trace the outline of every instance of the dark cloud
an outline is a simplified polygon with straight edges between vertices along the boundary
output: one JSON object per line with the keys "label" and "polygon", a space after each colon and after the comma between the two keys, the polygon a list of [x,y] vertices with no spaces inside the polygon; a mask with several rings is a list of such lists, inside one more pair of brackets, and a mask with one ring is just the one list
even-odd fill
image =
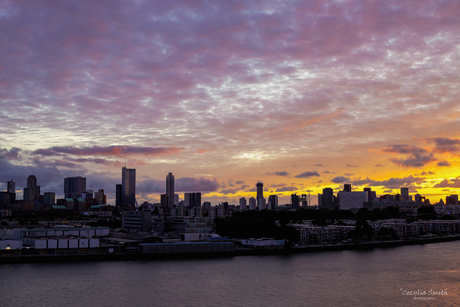
{"label": "dark cloud", "polygon": [[[212,192],[216,191],[220,186],[219,182],[215,178],[212,180],[201,177],[197,178],[193,177],[183,177],[175,179],[175,192]],[[164,180],[147,179],[141,182],[137,183],[136,188],[141,193],[166,193],[166,184]]]}
{"label": "dark cloud", "polygon": [[448,167],[452,165],[447,161],[441,161],[437,163],[438,166],[443,167]]}
{"label": "dark cloud", "polygon": [[374,186],[383,186],[386,188],[393,189],[397,189],[401,187],[406,187],[415,184],[420,184],[427,178],[423,177],[413,177],[412,175],[407,177],[401,178],[391,178],[387,180],[379,181],[374,181],[370,183],[369,184],[369,185]]}
{"label": "dark cloud", "polygon": [[346,167],[352,167],[354,168],[359,167],[357,165],[347,164]]}
{"label": "dark cloud", "polygon": [[308,178],[316,176],[320,176],[320,174],[316,171],[309,171],[305,172],[295,176],[293,177],[300,178]]}
{"label": "dark cloud", "polygon": [[288,186],[286,187],[281,187],[276,189],[276,192],[287,192],[296,191],[298,190],[297,187],[293,186]]}
{"label": "dark cloud", "polygon": [[336,176],[338,177],[334,177],[331,181],[331,182],[339,184],[340,183],[348,182],[350,181],[349,178],[348,178],[344,176]]}
{"label": "dark cloud", "polygon": [[286,171],[278,171],[274,172],[267,172],[266,175],[272,175],[281,176],[285,176],[285,177],[289,176],[289,173]]}
{"label": "dark cloud", "polygon": [[0,148],[0,159],[17,160],[21,159],[20,158],[19,153],[21,150],[21,149],[14,147],[9,150],[8,150],[4,148]]}
{"label": "dark cloud", "polygon": [[409,156],[405,159],[397,158],[389,158],[392,162],[399,166],[406,167],[420,167],[426,164],[438,160],[434,157],[433,153],[429,153],[426,149],[411,145],[391,145],[381,150],[384,152],[392,153],[405,154]]}
{"label": "dark cloud", "polygon": [[452,139],[448,138],[439,137],[435,138],[429,139],[435,143],[435,151],[443,153],[448,152],[457,154],[460,153],[460,139]]}
{"label": "dark cloud", "polygon": [[52,147],[48,149],[39,149],[33,152],[33,154],[48,156],[64,154],[76,155],[81,156],[93,156],[97,155],[104,156],[128,156],[135,155],[158,156],[170,155],[173,154],[178,153],[184,150],[184,148],[166,147],[144,147],[122,146],[115,146],[101,147],[97,146],[91,147],[81,147],[63,146],[61,147]]}
{"label": "dark cloud", "polygon": [[175,180],[175,191],[180,192],[212,192],[217,191],[220,185],[216,178],[212,179],[212,180],[201,177],[197,178],[191,177],[183,177]]}
{"label": "dark cloud", "polygon": [[414,153],[425,154],[429,152],[426,149],[422,148],[412,145],[391,145],[384,148],[383,147],[382,151],[391,153],[410,154],[416,154]]}
{"label": "dark cloud", "polygon": [[239,184],[243,184],[246,182],[244,181],[239,180],[235,182],[236,184],[241,185]]}
{"label": "dark cloud", "polygon": [[460,188],[460,177],[458,177],[454,179],[445,179],[439,183],[433,186],[435,188]]}
{"label": "dark cloud", "polygon": [[325,165],[321,164],[315,164],[315,166],[319,167],[323,167]]}
{"label": "dark cloud", "polygon": [[230,194],[234,194],[238,192],[240,190],[238,189],[225,189],[227,190],[222,190],[219,192],[225,195]]}
{"label": "dark cloud", "polygon": [[360,186],[365,185],[369,185],[375,182],[376,181],[372,180],[368,177],[365,179],[363,179],[353,180],[352,183],[354,185]]}
{"label": "dark cloud", "polygon": [[384,167],[384,165],[380,164],[376,164],[375,167]]}

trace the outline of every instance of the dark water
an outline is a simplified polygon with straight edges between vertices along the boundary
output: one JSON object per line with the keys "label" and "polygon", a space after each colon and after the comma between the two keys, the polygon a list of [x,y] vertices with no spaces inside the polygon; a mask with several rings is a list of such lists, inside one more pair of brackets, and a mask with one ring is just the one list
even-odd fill
{"label": "dark water", "polygon": [[[293,306],[456,306],[460,300],[460,241],[365,251],[346,251],[303,254],[288,256],[238,257],[225,259],[141,261],[83,263],[0,265],[0,306]],[[408,291],[418,291],[419,295],[414,300],[414,294]],[[430,290],[438,292],[430,295]]]}

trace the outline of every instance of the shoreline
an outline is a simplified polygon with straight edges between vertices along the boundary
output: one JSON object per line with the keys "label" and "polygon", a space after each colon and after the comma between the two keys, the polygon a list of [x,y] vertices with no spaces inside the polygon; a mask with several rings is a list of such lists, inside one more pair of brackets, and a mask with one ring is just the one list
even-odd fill
{"label": "shoreline", "polygon": [[236,247],[233,251],[228,252],[196,253],[175,253],[153,254],[131,253],[105,253],[83,254],[57,254],[35,255],[0,255],[0,264],[46,263],[86,262],[115,261],[142,261],[184,259],[202,259],[225,258],[241,256],[258,256],[281,255],[288,255],[306,253],[332,251],[355,250],[368,250],[378,248],[389,248],[401,246],[430,244],[455,241],[460,240],[460,234],[448,236],[440,237],[421,238],[406,240],[376,241],[355,243],[347,243],[299,246],[288,249],[260,249]]}

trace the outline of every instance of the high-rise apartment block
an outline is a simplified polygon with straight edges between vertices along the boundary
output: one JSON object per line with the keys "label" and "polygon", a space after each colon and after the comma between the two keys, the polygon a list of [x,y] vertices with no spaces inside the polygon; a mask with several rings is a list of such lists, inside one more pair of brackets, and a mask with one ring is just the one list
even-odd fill
{"label": "high-rise apartment block", "polygon": [[260,180],[256,185],[257,191],[257,208],[260,210],[266,209],[266,205],[265,200],[263,194],[263,184]]}
{"label": "high-rise apartment block", "polygon": [[197,192],[193,193],[184,193],[184,207],[192,209],[196,207],[201,207],[201,194],[200,192]]}
{"label": "high-rise apartment block", "polygon": [[173,174],[171,172],[167,175],[166,180],[166,193],[168,197],[167,201],[167,205],[168,209],[172,209],[174,207],[175,183]]}
{"label": "high-rise apartment block", "polygon": [[83,194],[86,190],[86,178],[84,177],[79,176],[77,177],[68,177],[64,179],[64,190],[65,198],[81,198]]}
{"label": "high-rise apartment block", "polygon": [[239,199],[239,210],[242,211],[247,210],[247,202],[245,198],[243,197]]}
{"label": "high-rise apartment block", "polygon": [[278,208],[278,195],[270,195],[269,198],[268,202],[267,209],[274,210],[275,210],[277,206]]}
{"label": "high-rise apartment block", "polygon": [[136,187],[136,170],[134,169],[129,169],[123,166],[122,171],[122,203],[129,205],[135,206],[136,200],[135,185]]}

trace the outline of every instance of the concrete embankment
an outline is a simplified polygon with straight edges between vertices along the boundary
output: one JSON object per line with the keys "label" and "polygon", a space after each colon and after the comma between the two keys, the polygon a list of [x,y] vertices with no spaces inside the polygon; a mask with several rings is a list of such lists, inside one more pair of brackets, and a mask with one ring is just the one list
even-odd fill
{"label": "concrete embankment", "polygon": [[257,249],[236,247],[232,251],[218,252],[177,253],[148,254],[136,253],[105,253],[83,254],[57,254],[35,255],[0,255],[0,264],[33,263],[52,263],[75,262],[117,261],[161,260],[182,259],[225,258],[223,257],[246,256],[281,255],[288,255],[292,254],[331,251],[354,250],[362,250],[378,248],[388,248],[400,246],[446,242],[460,240],[460,235],[451,235],[453,236],[438,237],[420,238],[408,240],[374,241],[356,243],[340,244],[308,245],[295,247],[287,249]]}

